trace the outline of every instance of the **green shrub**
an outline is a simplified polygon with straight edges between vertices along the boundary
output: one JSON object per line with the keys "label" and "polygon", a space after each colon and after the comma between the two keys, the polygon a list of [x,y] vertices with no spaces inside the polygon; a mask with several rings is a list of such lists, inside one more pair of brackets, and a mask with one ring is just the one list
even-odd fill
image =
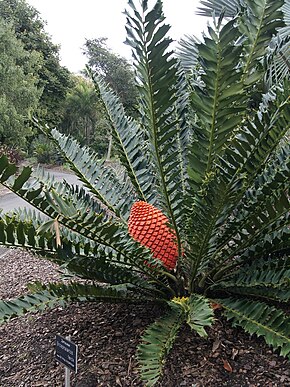
{"label": "green shrub", "polygon": [[21,153],[18,149],[10,147],[7,145],[3,144],[1,145],[0,146],[0,157],[4,155],[8,158],[8,160],[12,163],[18,164],[23,158]]}
{"label": "green shrub", "polygon": [[62,163],[62,159],[59,153],[55,148],[54,144],[48,139],[43,135],[40,135],[33,141],[31,146],[32,150],[32,155],[37,158],[36,159],[38,163],[43,164],[48,164],[61,165]]}

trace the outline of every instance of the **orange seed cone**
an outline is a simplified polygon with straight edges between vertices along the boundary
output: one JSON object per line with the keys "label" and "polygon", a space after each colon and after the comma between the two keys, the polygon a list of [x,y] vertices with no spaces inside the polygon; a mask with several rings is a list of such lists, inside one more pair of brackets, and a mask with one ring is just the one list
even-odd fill
{"label": "orange seed cone", "polygon": [[169,221],[167,217],[158,209],[146,202],[142,201],[135,202],[131,209],[128,225],[129,234],[134,239],[144,246],[150,249],[154,258],[161,260],[166,268],[170,270],[174,269],[178,256],[178,247],[175,241],[175,234],[167,225]]}

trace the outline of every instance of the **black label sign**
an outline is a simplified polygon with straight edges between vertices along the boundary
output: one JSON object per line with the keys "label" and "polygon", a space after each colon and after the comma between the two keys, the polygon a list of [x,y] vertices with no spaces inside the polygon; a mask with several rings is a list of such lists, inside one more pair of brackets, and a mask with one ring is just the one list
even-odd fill
{"label": "black label sign", "polygon": [[59,335],[56,335],[56,360],[63,364],[72,371],[77,372],[77,360],[78,346],[73,343],[69,340]]}

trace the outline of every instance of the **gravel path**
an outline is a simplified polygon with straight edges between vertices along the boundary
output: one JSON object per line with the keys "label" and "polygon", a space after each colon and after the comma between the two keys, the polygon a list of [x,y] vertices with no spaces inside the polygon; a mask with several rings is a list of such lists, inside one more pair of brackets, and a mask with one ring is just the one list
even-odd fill
{"label": "gravel path", "polygon": [[[118,387],[141,386],[135,360],[135,352],[139,338],[146,326],[157,318],[162,311],[150,305],[111,305],[91,303],[89,304],[72,304],[65,309],[60,308],[15,319],[0,327],[1,346],[0,357],[0,387],[60,387],[64,385],[64,368],[54,360],[55,335],[60,334],[64,336],[71,335],[73,342],[79,345],[78,375],[72,375],[72,387]],[[158,387],[225,387],[290,387],[290,371],[289,362],[271,351],[262,339],[251,338],[240,329],[231,327],[218,314],[216,322],[209,332],[208,340],[201,339],[187,328],[182,329],[166,364],[164,375]],[[0,258],[0,298],[10,298],[27,292],[26,283],[35,280],[47,281],[52,280],[57,281],[60,277],[57,266],[19,250],[11,250]]]}

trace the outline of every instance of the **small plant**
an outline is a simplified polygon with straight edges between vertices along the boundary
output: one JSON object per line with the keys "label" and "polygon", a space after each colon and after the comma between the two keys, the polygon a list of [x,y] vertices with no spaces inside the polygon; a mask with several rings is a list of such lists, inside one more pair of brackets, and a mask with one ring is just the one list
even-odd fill
{"label": "small plant", "polygon": [[56,150],[54,144],[50,141],[43,135],[39,135],[32,143],[32,152],[33,156],[35,156],[38,163],[43,164],[49,164],[60,165],[62,164],[62,160],[60,154]]}
{"label": "small plant", "polygon": [[18,164],[22,159],[21,153],[18,149],[11,147],[8,146],[4,144],[0,145],[0,157],[4,155],[8,158],[8,160],[12,163]]}
{"label": "small plant", "polygon": [[33,284],[31,294],[12,300],[1,301],[0,320],[5,322],[14,316],[73,301],[148,302],[163,304],[168,312],[145,331],[137,352],[142,378],[147,386],[153,386],[160,377],[166,356],[173,344],[181,326],[186,323],[200,336],[205,337],[215,318],[215,308],[217,303],[225,317],[249,333],[260,336],[283,356],[290,356],[290,318],[278,306],[290,300],[289,155],[289,143],[284,140],[289,128],[290,117],[288,80],[266,90],[265,83],[267,47],[278,28],[283,26],[282,1],[263,0],[247,1],[237,15],[225,22],[221,15],[208,30],[203,42],[184,41],[178,58],[170,52],[169,26],[165,24],[161,0],[150,10],[145,0],[138,7],[130,0],[126,14],[128,39],[134,54],[136,77],[139,93],[139,116],[130,119],[116,96],[99,76],[94,76],[94,82],[103,102],[123,168],[118,173],[107,163],[100,162],[91,149],[81,147],[78,142],[56,130],[37,124],[53,143],[85,187],[75,187],[65,183],[57,183],[46,173],[26,167],[16,176],[17,168],[4,157],[0,158],[0,182],[51,218],[45,223],[36,212],[26,211],[3,215],[0,221],[0,243],[7,246],[24,247],[64,267],[76,276],[89,280],[86,284],[75,281],[70,283]]}

